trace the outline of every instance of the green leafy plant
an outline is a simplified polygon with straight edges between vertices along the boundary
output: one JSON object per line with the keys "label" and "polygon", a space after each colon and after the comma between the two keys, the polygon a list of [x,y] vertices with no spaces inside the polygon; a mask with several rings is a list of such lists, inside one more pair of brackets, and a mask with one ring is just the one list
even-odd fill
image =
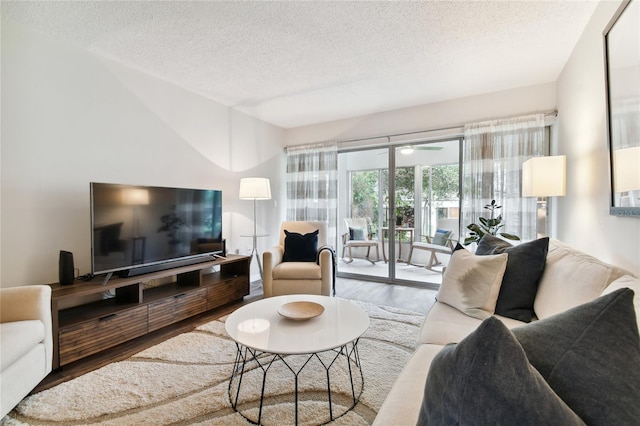
{"label": "green leafy plant", "polygon": [[158,233],[162,232],[166,232],[169,239],[169,245],[176,245],[181,242],[175,237],[180,228],[184,226],[190,228],[190,226],[186,223],[179,217],[177,215],[175,211],[177,206],[173,205],[170,209],[171,213],[161,216],[160,220],[164,224],[156,230]]}
{"label": "green leafy plant", "polygon": [[464,246],[478,241],[486,234],[497,235],[510,240],[520,240],[520,237],[512,234],[498,232],[504,225],[502,222],[502,215],[500,214],[496,217],[496,211],[502,208],[502,206],[497,205],[495,200],[492,200],[490,204],[484,206],[485,209],[490,210],[490,217],[489,219],[482,217],[478,218],[479,224],[473,223],[466,226],[470,231],[469,236],[464,241]]}
{"label": "green leafy plant", "polygon": [[405,224],[408,226],[413,227],[414,219],[414,209],[413,205],[406,201],[402,200],[398,200],[396,207],[396,225],[400,226],[401,225]]}

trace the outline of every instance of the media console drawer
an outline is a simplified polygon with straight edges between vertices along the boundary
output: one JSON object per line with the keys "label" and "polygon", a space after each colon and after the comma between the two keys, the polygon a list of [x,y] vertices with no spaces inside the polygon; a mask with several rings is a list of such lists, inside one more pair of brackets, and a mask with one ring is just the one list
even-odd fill
{"label": "media console drawer", "polygon": [[140,306],[116,313],[106,315],[99,318],[63,328],[59,330],[60,365],[64,365],[137,337],[147,333],[147,306]]}
{"label": "media console drawer", "polygon": [[249,286],[246,277],[238,276],[214,284],[209,287],[207,293],[207,309],[213,309],[243,298],[245,295],[249,294]]}
{"label": "media console drawer", "polygon": [[201,288],[196,290],[190,290],[183,293],[156,301],[149,304],[149,331],[153,331],[203,312],[207,310],[206,288]]}

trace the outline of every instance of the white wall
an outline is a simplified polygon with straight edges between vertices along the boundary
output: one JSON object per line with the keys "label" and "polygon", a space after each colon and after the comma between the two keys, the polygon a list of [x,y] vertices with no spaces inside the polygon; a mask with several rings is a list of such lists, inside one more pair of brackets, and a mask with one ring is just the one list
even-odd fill
{"label": "white wall", "polygon": [[[556,109],[555,87],[553,83],[521,88],[465,98],[402,109],[353,118],[285,130],[285,142],[286,146],[325,141],[347,140],[359,138],[388,135],[416,131],[462,126],[468,123],[539,112],[547,112]],[[439,134],[444,137],[446,131]]]}
{"label": "white wall", "polygon": [[609,201],[609,178],[608,149],[606,135],[606,105],[603,45],[602,32],[620,5],[619,1],[600,3],[557,81],[558,108],[560,112],[557,129],[558,138],[557,153],[567,155],[567,196],[558,199],[558,237],[573,246],[640,275],[640,218],[611,216],[608,211]]}
{"label": "white wall", "polygon": [[[252,239],[239,236],[253,232],[253,203],[237,199],[240,178],[246,176],[269,177],[274,188],[274,200],[261,202],[258,215],[259,232],[278,228],[280,221],[279,200],[283,165],[283,129],[260,121],[167,83],[98,58],[88,53],[45,37],[2,19],[1,238],[0,286],[5,287],[54,282],[58,279],[58,255],[60,250],[73,251],[75,263],[81,274],[90,272],[89,181],[165,186],[223,189],[223,234],[230,249],[245,252]],[[252,278],[258,278],[255,261],[252,266]]]}

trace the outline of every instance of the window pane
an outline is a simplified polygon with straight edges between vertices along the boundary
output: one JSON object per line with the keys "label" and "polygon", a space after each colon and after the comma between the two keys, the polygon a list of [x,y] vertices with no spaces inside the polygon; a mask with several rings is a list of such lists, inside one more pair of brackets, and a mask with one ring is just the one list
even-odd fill
{"label": "window pane", "polygon": [[378,172],[374,170],[369,170],[365,171],[352,172],[352,188],[351,211],[352,217],[364,217],[362,216],[376,217],[378,205],[377,199],[378,187]]}
{"label": "window pane", "polygon": [[[422,235],[434,235],[435,231],[440,228],[455,230],[457,229],[457,220],[459,216],[459,164],[446,164],[444,165],[423,166],[422,171],[423,193],[422,195],[426,208],[423,215],[423,220]],[[428,206],[431,206],[430,211]]]}
{"label": "window pane", "polygon": [[396,170],[396,179],[395,183],[396,187],[396,212],[397,220],[396,225],[403,225],[407,227],[414,227],[415,221],[415,180],[415,169],[412,167],[398,167]]}

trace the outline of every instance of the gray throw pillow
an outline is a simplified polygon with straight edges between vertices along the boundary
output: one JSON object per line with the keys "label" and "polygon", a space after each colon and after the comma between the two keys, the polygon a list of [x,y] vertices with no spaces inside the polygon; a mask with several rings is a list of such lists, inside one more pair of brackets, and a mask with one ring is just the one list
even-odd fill
{"label": "gray throw pillow", "polygon": [[359,240],[363,241],[367,239],[366,234],[364,228],[360,227],[349,227],[349,230],[350,240]]}
{"label": "gray throw pillow", "polygon": [[452,233],[452,231],[448,230],[438,229],[435,233],[431,240],[432,244],[444,246],[446,244]]}
{"label": "gray throw pillow", "polygon": [[444,347],[434,358],[430,367],[417,425],[584,425],[581,420],[554,392],[535,369],[530,365],[522,348],[510,331],[497,318],[491,317],[482,322],[476,330],[459,343]]}
{"label": "gray throw pillow", "polygon": [[524,349],[532,366],[536,368],[554,390],[588,425],[636,425],[640,423],[640,340],[633,302],[634,292],[628,288],[619,290],[559,314],[511,330]]}
{"label": "gray throw pillow", "polygon": [[495,314],[530,323],[534,314],[534,304],[539,282],[545,267],[549,241],[547,237],[513,246],[508,242],[489,234],[485,234],[479,242],[476,251],[476,255],[494,255],[504,253],[508,254],[507,266],[502,281],[495,310]]}

